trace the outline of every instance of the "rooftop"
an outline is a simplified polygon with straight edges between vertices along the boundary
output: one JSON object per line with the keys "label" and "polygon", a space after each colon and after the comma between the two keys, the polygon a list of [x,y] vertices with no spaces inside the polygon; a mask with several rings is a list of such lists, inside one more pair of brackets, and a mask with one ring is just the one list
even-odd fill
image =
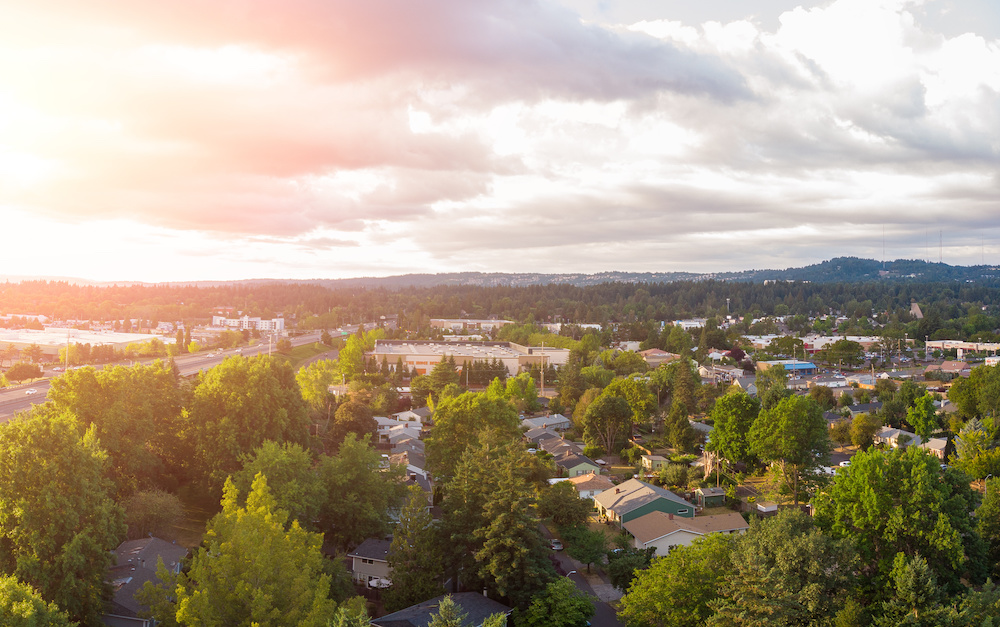
{"label": "rooftop", "polygon": [[640,542],[645,544],[679,531],[685,531],[701,535],[716,532],[726,532],[749,529],[749,525],[741,515],[734,512],[725,514],[687,518],[655,511],[623,524],[623,527]]}

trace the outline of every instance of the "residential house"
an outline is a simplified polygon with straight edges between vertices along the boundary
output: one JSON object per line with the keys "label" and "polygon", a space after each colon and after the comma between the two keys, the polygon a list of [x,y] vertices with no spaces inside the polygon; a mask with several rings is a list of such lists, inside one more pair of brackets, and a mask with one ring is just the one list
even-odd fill
{"label": "residential house", "polygon": [[389,429],[384,436],[386,441],[394,445],[405,440],[419,440],[421,436],[421,429],[410,427],[400,424]]}
{"label": "residential house", "polygon": [[828,376],[824,375],[815,376],[808,380],[808,386],[809,388],[821,386],[833,389],[838,388],[844,388],[849,386],[848,380],[845,377],[832,375]]}
{"label": "residential house", "polygon": [[[508,615],[513,609],[476,592],[462,592],[449,595],[458,607],[460,613],[467,616],[461,627],[481,627],[484,621],[491,616],[498,613]],[[371,624],[376,627],[427,627],[439,610],[439,606],[444,597],[440,596],[381,617],[372,619]]]}
{"label": "residential house", "polygon": [[547,428],[533,428],[524,433],[524,437],[537,447],[540,447],[542,442],[546,440],[553,439],[559,441],[563,440],[559,433]]}
{"label": "residential house", "polygon": [[654,547],[657,555],[666,555],[674,546],[688,546],[697,538],[713,533],[734,534],[744,534],[750,526],[740,514],[733,512],[725,514],[687,518],[658,511],[654,511],[624,523],[623,527],[633,538],[633,546],[639,550]]}
{"label": "residential house", "polygon": [[884,404],[877,401],[868,403],[846,406],[852,418],[853,418],[861,414],[872,414],[878,412]]}
{"label": "residential house", "polygon": [[636,479],[631,479],[610,490],[605,491],[594,498],[598,511],[603,518],[622,524],[654,511],[659,511],[677,516],[694,518],[694,505],[667,490]]}
{"label": "residential house", "polygon": [[107,607],[102,619],[105,625],[112,627],[150,627],[153,623],[148,619],[139,619],[139,613],[150,608],[138,602],[134,597],[147,581],[157,583],[156,573],[158,560],[162,559],[166,568],[175,574],[181,572],[181,563],[189,551],[185,547],[154,537],[149,537],[141,539],[123,542],[115,551],[115,565],[107,572],[107,580],[112,588],[113,596]]}
{"label": "residential house", "polygon": [[927,366],[924,372],[925,376],[934,372],[939,372],[949,379],[954,378],[959,376],[964,377],[968,377],[971,373],[971,367],[968,363],[961,361],[944,361],[941,365],[934,364]]}
{"label": "residential house", "polygon": [[412,439],[403,439],[405,440],[400,440],[393,444],[390,452],[393,454],[405,452],[411,452],[423,454],[425,453],[425,444],[422,440]]}
{"label": "residential house", "polygon": [[388,563],[388,556],[391,546],[391,538],[380,539],[376,538],[368,538],[353,551],[347,554],[353,579],[356,583],[363,584],[370,588],[384,588],[391,585],[391,569]]}
{"label": "residential house", "polygon": [[660,455],[641,455],[641,464],[643,469],[648,473],[656,472],[668,464],[669,462],[666,458]]}
{"label": "residential house", "polygon": [[564,472],[570,477],[574,477],[589,474],[600,473],[600,468],[598,464],[589,458],[577,453],[571,452],[567,452],[554,458],[556,466]]}
{"label": "residential house", "polygon": [[583,452],[583,447],[573,442],[560,437],[557,439],[548,438],[540,441],[539,446],[544,450],[557,458],[568,453],[580,455],[582,456]]}
{"label": "residential house", "polygon": [[596,473],[590,473],[571,477],[566,480],[572,484],[577,490],[581,498],[588,499],[592,499],[605,491],[615,487],[610,478]]}
{"label": "residential house", "polygon": [[405,451],[390,455],[389,460],[391,464],[400,465],[405,465],[407,474],[416,474],[426,479],[430,476],[426,468],[426,459],[423,453],[412,451]]}
{"label": "residential house", "polygon": [[756,384],[756,377],[740,377],[733,382],[733,385],[739,388],[748,394],[749,396],[756,397],[758,390]]}
{"label": "residential house", "polygon": [[543,416],[523,419],[520,424],[530,430],[538,428],[555,430],[556,431],[564,431],[570,429],[572,426],[570,419],[560,414],[551,414]]}
{"label": "residential house", "polygon": [[947,438],[929,438],[925,443],[920,436],[904,430],[888,427],[884,427],[875,434],[873,439],[876,444],[883,444],[892,448],[908,447],[913,446],[924,450],[941,460],[944,460],[947,443]]}
{"label": "residential house", "polygon": [[426,406],[421,408],[413,409],[393,414],[394,418],[399,421],[415,421],[424,424],[430,421],[432,414],[431,410]]}
{"label": "residential house", "polygon": [[638,353],[652,370],[662,365],[678,359],[681,356],[660,349],[652,348]]}

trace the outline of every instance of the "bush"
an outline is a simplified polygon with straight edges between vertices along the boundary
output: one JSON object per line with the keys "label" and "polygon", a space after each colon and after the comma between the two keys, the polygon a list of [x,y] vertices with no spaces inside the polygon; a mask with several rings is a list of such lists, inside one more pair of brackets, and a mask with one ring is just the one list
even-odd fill
{"label": "bush", "polygon": [[688,467],[676,464],[668,464],[661,469],[660,474],[660,479],[663,485],[680,487],[688,484]]}
{"label": "bush", "polygon": [[591,459],[596,459],[601,457],[605,455],[606,451],[601,447],[597,445],[586,445],[583,451],[583,455]]}

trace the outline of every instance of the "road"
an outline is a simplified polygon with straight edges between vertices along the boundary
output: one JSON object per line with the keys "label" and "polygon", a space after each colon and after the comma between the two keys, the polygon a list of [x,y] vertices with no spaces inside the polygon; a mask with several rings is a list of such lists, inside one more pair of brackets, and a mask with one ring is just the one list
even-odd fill
{"label": "road", "polygon": [[[46,371],[47,378],[0,392],[0,423],[8,421],[15,413],[29,409],[32,405],[45,403],[50,386],[50,378],[60,376],[60,371]],[[267,353],[276,349],[265,342],[258,345],[223,351],[205,352],[179,356],[173,360],[182,376],[191,376],[201,371],[207,370],[221,363],[225,358],[236,355],[249,357]],[[294,347],[319,341],[321,333],[314,332],[290,338]],[[38,390],[33,394],[26,393],[28,389]],[[142,363],[148,363],[154,360],[142,360]],[[331,351],[335,358],[337,352]]]}
{"label": "road", "polygon": [[[598,574],[596,567],[591,574],[586,573],[586,567],[563,551],[553,552],[566,576],[583,592],[597,598],[594,604],[596,614],[590,620],[592,627],[624,627],[623,623],[618,620],[615,611],[607,601],[616,600],[622,595],[610,585],[605,575]],[[547,540],[553,538],[552,534],[545,525],[541,525],[542,534]]]}

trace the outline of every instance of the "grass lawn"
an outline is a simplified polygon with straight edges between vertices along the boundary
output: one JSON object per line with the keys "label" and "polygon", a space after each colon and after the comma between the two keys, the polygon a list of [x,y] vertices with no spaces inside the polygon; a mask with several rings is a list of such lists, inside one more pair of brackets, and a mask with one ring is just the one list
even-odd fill
{"label": "grass lawn", "polygon": [[288,353],[279,353],[275,352],[274,355],[277,359],[282,359],[288,362],[295,371],[305,362],[311,358],[331,350],[331,348],[318,342],[295,347]]}

